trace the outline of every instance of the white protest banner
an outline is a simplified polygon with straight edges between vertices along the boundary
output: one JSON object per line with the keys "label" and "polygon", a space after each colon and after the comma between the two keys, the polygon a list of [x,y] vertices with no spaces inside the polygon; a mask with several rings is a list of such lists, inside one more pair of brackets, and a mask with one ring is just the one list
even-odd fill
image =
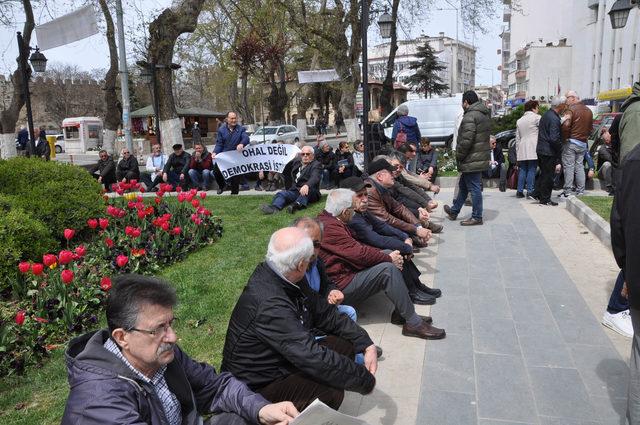
{"label": "white protest banner", "polygon": [[280,144],[260,144],[258,145],[249,146],[240,151],[235,150],[220,153],[216,155],[215,161],[225,179],[243,174],[262,171],[282,172],[286,164],[292,160],[301,151],[296,145]]}
{"label": "white protest banner", "polygon": [[365,421],[336,411],[325,404],[318,399],[316,399],[296,418],[291,423],[291,425],[369,425]]}
{"label": "white protest banner", "polygon": [[38,26],[35,28],[38,45],[41,50],[46,50],[74,42],[99,33],[94,7],[89,5],[58,18]]}

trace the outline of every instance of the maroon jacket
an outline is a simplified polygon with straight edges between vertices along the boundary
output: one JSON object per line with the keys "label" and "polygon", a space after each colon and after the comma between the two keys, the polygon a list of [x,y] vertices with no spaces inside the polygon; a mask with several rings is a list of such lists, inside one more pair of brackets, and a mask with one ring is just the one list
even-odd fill
{"label": "maroon jacket", "polygon": [[324,234],[319,255],[325,265],[327,274],[340,290],[344,289],[352,280],[355,274],[363,270],[384,262],[392,262],[391,257],[378,249],[361,243],[355,239],[347,225],[323,210],[318,216],[324,227]]}
{"label": "maroon jacket", "polygon": [[207,170],[212,168],[212,157],[211,153],[205,150],[201,159],[202,160],[197,160],[195,154],[192,155],[190,160],[189,169],[194,169],[200,171]]}

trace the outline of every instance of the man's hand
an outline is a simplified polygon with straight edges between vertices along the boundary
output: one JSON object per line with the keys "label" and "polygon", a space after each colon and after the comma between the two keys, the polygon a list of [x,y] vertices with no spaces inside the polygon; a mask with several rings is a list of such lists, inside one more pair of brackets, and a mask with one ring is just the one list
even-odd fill
{"label": "man's hand", "polygon": [[167,173],[163,173],[162,178],[162,180],[166,183],[168,180],[168,175]]}
{"label": "man's hand", "polygon": [[621,291],[621,296],[627,299],[628,299],[628,288],[626,280],[623,285],[623,287]]}
{"label": "man's hand", "polygon": [[98,179],[97,179],[99,183],[102,183],[102,176],[99,176]]}
{"label": "man's hand", "polygon": [[591,179],[592,178],[593,178],[595,173],[593,169],[589,169],[587,176],[587,178]]}
{"label": "man's hand", "polygon": [[398,250],[392,251],[389,255],[391,258],[394,265],[400,270],[402,270],[404,261],[403,257]]}
{"label": "man's hand", "polygon": [[433,184],[432,184],[430,188],[435,194],[438,194],[440,191],[440,186]]}
{"label": "man's hand", "polygon": [[238,146],[237,144],[236,150],[238,151],[242,151],[244,149],[244,145],[240,144]]}
{"label": "man's hand", "polygon": [[413,240],[411,238],[407,238],[404,242],[404,243],[409,245],[412,246],[413,246]]}
{"label": "man's hand", "polygon": [[185,179],[185,175],[184,174],[180,174],[179,178],[180,180],[184,180]]}
{"label": "man's hand", "polygon": [[198,160],[199,160],[201,156],[201,153],[197,151],[193,153],[195,154],[194,155],[197,161]]}
{"label": "man's hand", "polygon": [[421,221],[425,221],[429,220],[430,216],[428,212],[425,208],[418,208],[419,215],[418,219]]}
{"label": "man's hand", "polygon": [[339,173],[344,173],[345,169],[345,166],[340,166],[338,170]]}
{"label": "man's hand", "polygon": [[327,300],[329,304],[338,305],[342,303],[344,299],[344,294],[339,290],[335,290],[335,289],[330,291],[328,295]]}
{"label": "man's hand", "polygon": [[371,374],[375,375],[377,368],[377,351],[376,347],[373,343],[365,349],[364,354],[364,365]]}
{"label": "man's hand", "polygon": [[431,165],[428,169],[428,174],[431,175],[434,173],[434,167],[431,167]]}
{"label": "man's hand", "polygon": [[307,185],[303,185],[300,189],[299,191],[300,195],[305,196],[307,196],[309,192],[309,186]]}
{"label": "man's hand", "polygon": [[258,417],[260,424],[267,425],[288,425],[293,419],[299,415],[298,411],[290,401],[283,402],[265,405],[258,413]]}
{"label": "man's hand", "polygon": [[124,178],[120,181],[123,183],[126,183],[126,178]]}
{"label": "man's hand", "polygon": [[557,164],[555,168],[555,172],[558,173],[560,173],[562,169],[562,168],[561,164]]}
{"label": "man's hand", "polygon": [[427,229],[423,227],[417,229],[416,233],[418,237],[423,238],[428,240],[430,238],[431,234],[430,230]]}
{"label": "man's hand", "polygon": [[215,159],[216,155],[216,153],[214,152],[211,153],[212,159],[212,160]]}

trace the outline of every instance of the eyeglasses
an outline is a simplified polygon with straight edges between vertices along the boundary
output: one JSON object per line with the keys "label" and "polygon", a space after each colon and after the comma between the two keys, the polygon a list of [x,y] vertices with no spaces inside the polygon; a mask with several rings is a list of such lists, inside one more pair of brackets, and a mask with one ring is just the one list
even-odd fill
{"label": "eyeglasses", "polygon": [[301,156],[309,156],[313,155],[313,153],[309,153],[303,152],[302,151]]}
{"label": "eyeglasses", "polygon": [[321,246],[321,242],[319,241],[313,241],[313,247],[315,248],[319,248]]}
{"label": "eyeglasses", "polygon": [[127,330],[130,332],[135,331],[147,334],[153,337],[157,337],[161,338],[165,336],[169,328],[173,329],[173,326],[177,318],[173,317],[168,323],[160,325],[154,329],[150,330],[141,329],[133,327]]}

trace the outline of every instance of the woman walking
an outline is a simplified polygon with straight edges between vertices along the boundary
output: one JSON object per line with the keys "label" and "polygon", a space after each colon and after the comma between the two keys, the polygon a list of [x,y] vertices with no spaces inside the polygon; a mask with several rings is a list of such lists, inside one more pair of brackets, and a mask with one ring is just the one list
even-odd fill
{"label": "woman walking", "polygon": [[539,102],[534,100],[528,100],[524,106],[524,115],[517,121],[516,142],[517,162],[519,170],[517,190],[517,197],[522,198],[525,196],[523,192],[526,184],[527,196],[528,199],[534,192],[535,178],[537,166],[537,156],[536,152],[539,128],[539,124],[541,117],[538,113],[539,107]]}

